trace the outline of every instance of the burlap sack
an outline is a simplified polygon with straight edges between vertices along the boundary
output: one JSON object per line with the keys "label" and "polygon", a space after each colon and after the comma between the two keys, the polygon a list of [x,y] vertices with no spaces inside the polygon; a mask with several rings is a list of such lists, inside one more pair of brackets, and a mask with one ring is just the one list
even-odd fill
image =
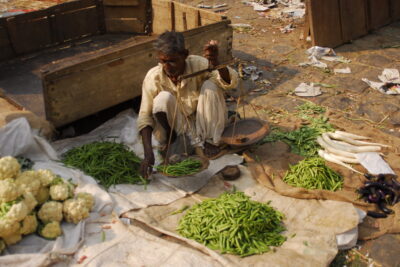
{"label": "burlap sack", "polygon": [[[359,199],[359,195],[355,191],[363,185],[366,179],[363,176],[353,172],[341,166],[327,162],[328,166],[341,174],[344,179],[344,185],[342,190],[334,192],[325,190],[310,190],[294,187],[287,184],[282,180],[290,165],[298,163],[303,157],[290,153],[290,149],[288,145],[282,142],[263,144],[253,151],[245,152],[245,159],[252,174],[255,179],[264,186],[284,196],[302,199],[310,199],[333,200],[342,201],[352,203],[357,207],[367,211],[378,211],[375,205],[367,203]],[[391,215],[387,218],[377,220],[370,218],[366,222],[374,222],[369,224],[368,223],[362,224],[359,238],[364,240],[375,238],[387,233],[396,233],[400,232],[399,204],[392,208],[396,209],[395,215]],[[391,160],[396,161],[394,157],[389,156],[386,159],[391,166],[396,166],[395,162],[390,163]],[[355,166],[361,171],[363,171],[361,167]],[[399,169],[394,168],[397,173]]]}

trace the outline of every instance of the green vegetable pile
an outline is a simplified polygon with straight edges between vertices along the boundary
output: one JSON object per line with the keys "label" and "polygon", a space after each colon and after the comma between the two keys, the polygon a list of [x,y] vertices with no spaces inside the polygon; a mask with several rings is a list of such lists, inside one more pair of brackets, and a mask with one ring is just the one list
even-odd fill
{"label": "green vegetable pile", "polygon": [[292,186],[296,187],[300,187],[313,190],[316,189],[320,189],[324,190],[335,191],[342,188],[343,184],[343,180],[341,176],[337,173],[325,165],[325,161],[319,157],[314,157],[312,158],[304,159],[294,166],[290,166],[288,171],[283,179],[283,181]]}
{"label": "green vegetable pile", "polygon": [[188,158],[175,164],[165,165],[160,165],[156,167],[157,171],[161,172],[167,175],[174,176],[178,176],[191,175],[196,173],[199,172],[202,166],[202,162],[191,158]]}
{"label": "green vegetable pile", "polygon": [[319,114],[325,112],[325,108],[314,104],[311,102],[306,102],[306,103],[296,108],[299,110],[298,116],[308,121],[309,125],[301,127],[297,130],[289,132],[284,132],[278,129],[274,129],[271,134],[264,138],[263,143],[271,142],[282,141],[286,143],[291,147],[291,151],[296,154],[306,157],[312,157],[318,155],[318,151],[320,147],[316,141],[317,137],[321,135],[322,133],[329,132],[334,130],[333,126],[328,122],[328,118],[321,116],[314,117],[310,115]]}
{"label": "green vegetable pile", "polygon": [[229,253],[238,255],[243,257],[255,254],[260,254],[269,251],[271,246],[280,246],[287,238],[280,234],[285,229],[282,224],[283,214],[266,204],[260,203],[252,200],[242,192],[237,192],[233,193],[224,193],[217,198],[206,200],[190,208],[180,221],[177,231],[186,238],[192,239],[222,253]]}
{"label": "green vegetable pile", "polygon": [[139,170],[141,159],[131,151],[123,144],[112,142],[105,142],[95,142],[71,149],[62,156],[62,161],[65,165],[77,168],[83,171],[88,175],[98,180],[101,185],[108,189],[110,186],[118,184],[147,184],[147,180],[142,177]]}

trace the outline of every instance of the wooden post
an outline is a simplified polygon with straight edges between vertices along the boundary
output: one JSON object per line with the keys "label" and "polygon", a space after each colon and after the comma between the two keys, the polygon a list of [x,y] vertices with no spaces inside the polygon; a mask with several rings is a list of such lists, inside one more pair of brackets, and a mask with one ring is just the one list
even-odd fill
{"label": "wooden post", "polygon": [[170,3],[170,7],[171,21],[171,31],[175,31],[175,7],[174,2],[171,1]]}

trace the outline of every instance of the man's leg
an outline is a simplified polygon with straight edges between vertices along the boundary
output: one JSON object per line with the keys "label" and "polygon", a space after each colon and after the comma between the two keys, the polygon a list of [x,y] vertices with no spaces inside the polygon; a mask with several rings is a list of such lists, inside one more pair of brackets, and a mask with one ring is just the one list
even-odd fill
{"label": "man's leg", "polygon": [[198,103],[196,117],[196,126],[197,134],[204,143],[204,151],[207,156],[211,157],[216,155],[221,151],[218,147],[220,140],[222,134],[227,122],[227,109],[222,89],[217,86],[214,82],[208,80],[203,83]]}

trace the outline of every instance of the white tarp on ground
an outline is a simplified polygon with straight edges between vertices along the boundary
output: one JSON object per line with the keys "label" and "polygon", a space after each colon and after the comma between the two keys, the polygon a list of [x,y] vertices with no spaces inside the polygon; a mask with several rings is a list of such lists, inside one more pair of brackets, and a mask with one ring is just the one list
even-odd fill
{"label": "white tarp on ground", "polygon": [[[209,255],[224,266],[328,266],[337,253],[337,236],[352,230],[356,230],[359,222],[359,215],[353,205],[349,203],[334,201],[302,200],[282,196],[260,185],[252,178],[250,173],[245,167],[241,167],[242,177],[236,181],[227,183],[214,176],[202,190],[191,196],[177,201],[167,206],[160,207],[156,206],[126,213],[126,217],[142,222],[152,229],[179,239]],[[270,205],[282,212],[285,216],[284,223],[287,230],[285,234],[289,239],[274,252],[242,258],[227,254],[221,255],[191,240],[183,238],[176,233],[178,223],[183,214],[170,214],[174,211],[178,210],[187,205],[192,205],[207,197],[216,197],[227,189],[228,184],[235,186],[237,190],[244,192],[254,200],[262,202],[271,201]],[[103,260],[108,261],[104,256]]]}
{"label": "white tarp on ground", "polygon": [[[86,222],[75,225],[64,223],[63,229],[66,234],[55,241],[48,241],[32,235],[9,249],[14,255],[0,256],[0,266],[36,266],[56,261],[64,261],[64,265],[77,264],[78,260],[83,260],[83,265],[94,266],[222,266],[246,265],[297,266],[327,266],[337,252],[337,235],[353,230],[357,226],[359,218],[355,209],[351,204],[333,201],[299,200],[281,196],[255,183],[244,168],[245,175],[234,183],[239,190],[243,191],[255,200],[264,201],[272,200],[272,205],[281,211],[286,215],[285,224],[288,230],[287,234],[290,238],[276,252],[253,256],[242,259],[234,256],[221,255],[193,241],[184,239],[175,233],[178,220],[182,214],[170,215],[171,211],[179,209],[186,203],[192,204],[204,197],[215,197],[225,190],[224,183],[216,178],[210,179],[212,175],[227,164],[239,164],[241,157],[234,155],[228,155],[218,160],[211,162],[209,171],[200,173],[197,178],[175,179],[155,175],[145,191],[143,186],[117,186],[112,194],[118,214],[131,209],[139,209],[126,214],[158,231],[146,232],[138,227],[126,226],[118,221],[113,223],[109,218],[100,216],[109,212],[113,205],[109,194],[102,190],[91,177],[85,176],[82,172],[64,167],[58,162],[49,160],[56,158],[71,147],[113,136],[112,139],[123,142],[132,148],[140,156],[141,145],[138,141],[134,114],[128,111],[121,114],[87,135],[54,143],[55,150],[43,139],[34,134],[25,119],[17,119],[0,130],[0,155],[21,155],[29,157],[36,162],[34,168],[48,168],[65,178],[71,178],[79,185],[77,190],[95,194],[97,203],[94,211]],[[173,236],[166,239],[158,238],[160,232]],[[66,264],[67,254],[75,257]],[[189,195],[199,190],[199,194]],[[180,239],[186,243],[176,242]]]}

